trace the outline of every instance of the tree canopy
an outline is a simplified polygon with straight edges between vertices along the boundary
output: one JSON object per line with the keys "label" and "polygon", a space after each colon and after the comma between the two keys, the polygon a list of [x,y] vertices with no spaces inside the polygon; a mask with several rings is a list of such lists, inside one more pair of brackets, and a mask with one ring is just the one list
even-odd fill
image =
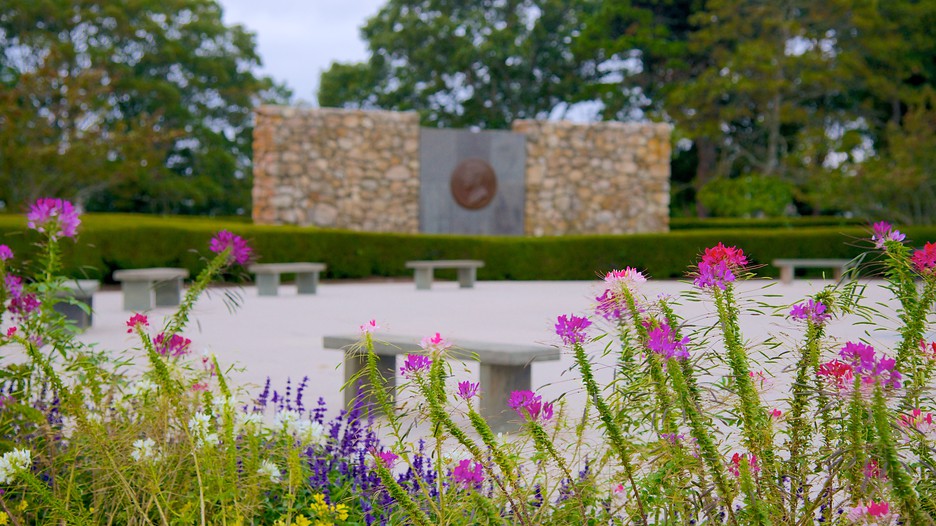
{"label": "tree canopy", "polygon": [[[614,0],[494,0],[468,3],[449,0],[390,0],[362,29],[371,51],[370,60],[356,64],[335,64],[323,74],[319,102],[325,106],[364,107],[419,111],[426,125],[462,127],[505,128],[512,119],[558,117],[568,105],[589,101],[603,120],[662,119],[676,124],[675,187],[704,192],[718,201],[718,192],[729,199],[743,188],[774,188],[792,197],[787,207],[769,206],[789,213],[795,203],[801,213],[850,212],[872,217],[899,215],[901,220],[916,222],[936,221],[934,213],[919,205],[919,196],[932,194],[934,173],[927,156],[906,151],[932,144],[933,93],[936,76],[936,43],[930,33],[936,25],[936,2],[841,0]],[[748,213],[766,212],[753,201]],[[770,184],[759,184],[750,178],[771,178]],[[888,193],[861,190],[886,187]]]}
{"label": "tree canopy", "polygon": [[289,95],[285,88],[253,73],[259,65],[254,36],[240,26],[224,26],[219,5],[213,0],[6,0],[0,6],[0,199],[5,208],[14,211],[39,196],[55,195],[75,200],[90,210],[232,214],[249,207],[252,107],[260,101],[285,102]]}

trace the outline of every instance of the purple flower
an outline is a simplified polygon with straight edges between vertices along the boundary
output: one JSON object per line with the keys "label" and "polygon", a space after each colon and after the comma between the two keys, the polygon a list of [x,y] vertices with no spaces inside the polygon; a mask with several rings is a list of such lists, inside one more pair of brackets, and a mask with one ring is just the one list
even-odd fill
{"label": "purple flower", "polygon": [[408,378],[412,378],[418,373],[428,371],[431,365],[432,361],[430,358],[424,355],[407,354],[403,367],[401,367],[401,374]]}
{"label": "purple flower", "polygon": [[462,484],[465,489],[473,487],[478,488],[484,479],[482,465],[469,459],[464,459],[459,462],[457,466],[453,469],[452,475],[453,481],[457,484]]}
{"label": "purple flower", "polygon": [[510,396],[508,402],[508,406],[513,409],[524,419],[528,418],[533,421],[538,420],[541,415],[544,422],[550,420],[553,415],[553,407],[552,403],[543,403],[541,395],[536,395],[533,391],[513,391]]}
{"label": "purple flower", "polygon": [[579,317],[572,315],[569,317],[562,315],[557,318],[557,323],[555,326],[556,333],[560,336],[566,345],[571,345],[583,343],[587,337],[585,329],[592,324],[586,317]]}
{"label": "purple flower", "polygon": [[821,325],[830,319],[831,315],[827,314],[827,307],[821,302],[810,299],[805,303],[793,305],[790,312],[790,316],[796,320],[809,321],[816,325]]}
{"label": "purple flower", "polygon": [[29,228],[48,234],[52,240],[64,237],[74,237],[80,222],[77,211],[70,202],[61,199],[45,198],[39,198],[30,208],[27,217]]}
{"label": "purple flower", "polygon": [[7,274],[4,278],[5,287],[8,293],[11,297],[16,298],[22,295],[22,279],[15,275],[11,274]]}
{"label": "purple flower", "polygon": [[694,279],[694,284],[701,288],[717,287],[724,290],[727,283],[733,282],[736,279],[729,266],[724,260],[716,263],[711,263],[703,261],[698,264],[698,276]]}
{"label": "purple flower", "polygon": [[479,383],[473,383],[469,381],[458,382],[458,396],[462,398],[467,401],[476,396],[479,390]]}
{"label": "purple flower", "polygon": [[378,458],[382,465],[388,469],[392,469],[395,463],[399,456],[388,450],[384,450],[376,453],[376,457]]}
{"label": "purple flower", "polygon": [[902,374],[895,369],[896,361],[883,354],[878,358],[873,347],[862,343],[848,342],[842,349],[839,354],[845,361],[851,364],[855,375],[860,375],[863,383],[872,385],[879,381],[883,387],[901,388]]}
{"label": "purple flower", "polygon": [[686,346],[689,341],[687,336],[678,341],[675,338],[675,334],[667,324],[662,324],[657,327],[653,328],[648,331],[648,335],[647,348],[658,354],[666,360],[673,358],[679,360],[690,358]]}
{"label": "purple flower", "polygon": [[5,261],[13,258],[14,256],[13,251],[8,246],[4,244],[0,244],[0,260]]}
{"label": "purple flower", "polygon": [[210,240],[210,250],[215,253],[220,253],[229,248],[231,249],[228,261],[229,264],[235,262],[243,265],[249,260],[252,254],[252,250],[244,239],[226,230],[221,230]]}
{"label": "purple flower", "polygon": [[12,297],[9,307],[10,312],[16,315],[21,319],[38,310],[41,304],[36,294],[30,293],[22,294],[22,293]]}
{"label": "purple flower", "polygon": [[189,353],[191,344],[191,340],[180,335],[174,334],[167,338],[165,333],[160,333],[154,338],[153,342],[155,350],[160,354],[164,356],[179,357]]}
{"label": "purple flower", "polygon": [[871,239],[874,242],[877,249],[884,249],[886,242],[891,241],[901,242],[905,239],[905,235],[898,231],[893,229],[891,224],[882,221],[874,224],[872,228],[873,232]]}

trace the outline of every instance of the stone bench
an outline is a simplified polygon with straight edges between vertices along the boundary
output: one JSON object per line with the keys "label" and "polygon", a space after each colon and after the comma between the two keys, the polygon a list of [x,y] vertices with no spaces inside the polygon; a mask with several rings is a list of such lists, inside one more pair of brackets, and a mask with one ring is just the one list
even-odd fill
{"label": "stone bench", "polygon": [[833,276],[835,280],[840,280],[846,271],[853,266],[853,261],[844,259],[774,259],[772,265],[780,269],[780,278],[782,283],[791,283],[794,277],[796,268],[830,268],[833,272]]}
{"label": "stone bench", "polygon": [[118,270],[113,273],[113,279],[121,284],[123,296],[123,311],[146,311],[158,306],[175,306],[180,304],[181,298],[182,283],[189,275],[188,270],[181,268],[143,268],[135,269]]}
{"label": "stone bench", "polygon": [[[465,361],[477,359],[480,363],[480,389],[481,395],[479,412],[496,432],[511,429],[511,422],[518,420],[518,415],[506,405],[510,392],[518,390],[531,390],[531,363],[538,361],[554,361],[560,359],[560,349],[538,345],[522,345],[460,340],[454,340],[448,355]],[[389,391],[393,396],[396,385],[396,354],[421,353],[420,338],[379,334],[374,339],[374,351],[378,358],[378,367],[385,375]],[[357,395],[357,388],[349,383],[366,365],[366,352],[361,346],[362,339],[360,335],[339,335],[323,337],[323,346],[327,349],[343,349],[345,353],[345,402],[349,407]],[[365,392],[369,383],[364,378],[363,387]]]}
{"label": "stone bench", "polygon": [[299,294],[315,294],[319,280],[319,274],[326,269],[325,263],[296,262],[294,263],[280,263],[254,264],[248,267],[248,271],[256,275],[256,282],[259,296],[277,296],[281,274],[296,274],[296,281]]}
{"label": "stone bench", "polygon": [[56,292],[56,298],[60,300],[54,304],[53,309],[64,316],[78,328],[83,329],[91,327],[93,319],[93,294],[99,290],[100,282],[96,280],[68,280],[62,283],[62,288]]}
{"label": "stone bench", "polygon": [[476,280],[476,275],[477,269],[484,266],[484,262],[477,260],[420,260],[416,261],[409,261],[405,263],[406,268],[414,270],[415,283],[418,290],[430,290],[432,281],[434,269],[439,268],[453,268],[457,270],[459,284],[460,288],[473,288]]}

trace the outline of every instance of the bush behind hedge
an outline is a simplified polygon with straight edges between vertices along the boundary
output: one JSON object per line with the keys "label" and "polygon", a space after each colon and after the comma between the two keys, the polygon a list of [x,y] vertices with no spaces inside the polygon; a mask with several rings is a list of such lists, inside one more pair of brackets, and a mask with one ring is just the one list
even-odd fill
{"label": "bush behind hedge", "polygon": [[[687,261],[695,261],[700,251],[719,242],[743,248],[754,264],[761,264],[759,275],[775,277],[779,272],[769,264],[774,258],[855,258],[868,249],[868,229],[861,227],[764,228],[682,230],[661,234],[572,236],[536,238],[368,233],[289,226],[265,226],[201,218],[162,217],[118,214],[92,214],[83,216],[78,241],[64,240],[66,272],[69,276],[109,280],[112,272],[119,269],[163,266],[187,268],[193,275],[203,268],[206,251],[194,252],[188,247],[206,247],[213,233],[226,228],[248,239],[262,262],[321,261],[329,266],[324,279],[350,279],[411,276],[413,272],[403,267],[406,261],[416,259],[480,259],[486,263],[477,275],[483,280],[588,280],[610,269],[633,266],[660,280],[684,276]],[[20,255],[29,259],[38,234],[27,230],[23,216],[0,216],[0,238]],[[936,240],[936,227],[900,228],[920,247],[927,240]],[[441,278],[454,278],[454,271],[437,273]]]}

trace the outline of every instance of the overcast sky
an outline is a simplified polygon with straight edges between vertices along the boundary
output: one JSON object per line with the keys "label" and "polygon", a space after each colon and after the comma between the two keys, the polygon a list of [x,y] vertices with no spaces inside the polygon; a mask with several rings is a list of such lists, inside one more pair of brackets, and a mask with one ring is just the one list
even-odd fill
{"label": "overcast sky", "polygon": [[295,99],[315,103],[319,76],[333,61],[356,62],[365,60],[367,56],[366,47],[360,36],[360,29],[366,19],[377,13],[386,0],[218,0],[224,11],[223,17],[226,24],[241,24],[256,34],[259,53],[263,62],[262,72],[288,85],[293,91]]}

